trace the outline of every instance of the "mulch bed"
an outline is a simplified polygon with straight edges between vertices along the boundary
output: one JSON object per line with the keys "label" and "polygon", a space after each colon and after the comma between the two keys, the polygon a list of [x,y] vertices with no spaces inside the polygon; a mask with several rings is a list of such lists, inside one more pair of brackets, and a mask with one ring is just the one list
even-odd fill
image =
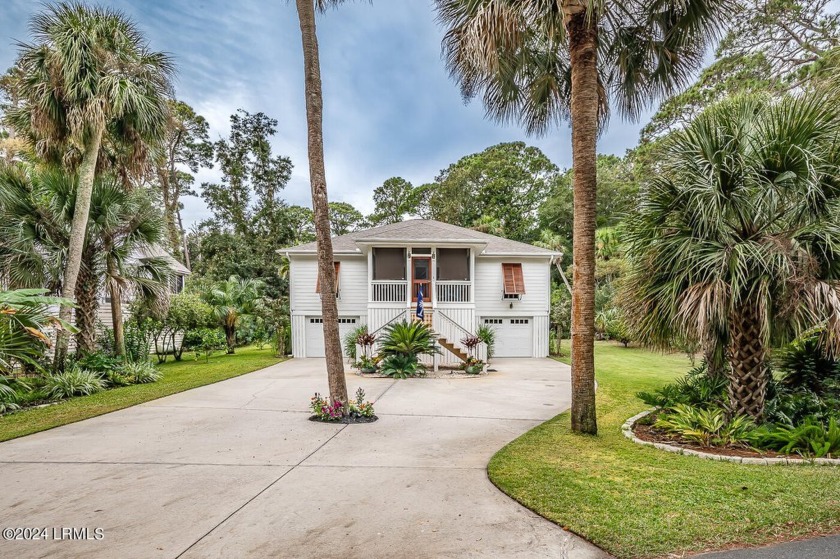
{"label": "mulch bed", "polygon": [[320,419],[318,416],[313,415],[309,417],[309,420],[315,422],[337,424],[363,424],[372,423],[378,420],[378,416],[375,415],[371,417],[352,417],[346,416],[339,420],[333,421]]}
{"label": "mulch bed", "polygon": [[[489,372],[495,372],[496,369],[486,370],[476,374],[467,373],[460,369],[440,368],[439,371],[428,370],[423,374],[408,378],[429,379],[452,379],[475,378],[484,377],[488,376]],[[356,371],[355,375],[367,378],[392,378],[380,373],[363,373]]]}
{"label": "mulch bed", "polygon": [[750,458],[777,458],[798,459],[802,457],[795,455],[783,454],[768,450],[764,451],[740,447],[705,447],[682,439],[657,428],[651,425],[641,424],[637,422],[633,427],[633,431],[636,437],[645,441],[666,444],[677,447],[712,454]]}

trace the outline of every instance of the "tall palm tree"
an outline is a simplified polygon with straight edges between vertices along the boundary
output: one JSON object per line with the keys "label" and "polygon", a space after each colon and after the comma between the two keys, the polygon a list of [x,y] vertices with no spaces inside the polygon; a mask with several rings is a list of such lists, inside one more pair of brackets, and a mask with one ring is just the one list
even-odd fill
{"label": "tall palm tree", "polygon": [[[111,136],[129,139],[134,146],[159,140],[165,127],[168,111],[166,100],[169,96],[172,66],[168,56],[148,49],[146,39],[133,22],[117,11],[72,1],[49,5],[30,22],[33,44],[21,44],[16,66],[18,77],[12,86],[20,103],[7,113],[8,122],[20,133],[28,137],[39,155],[62,161],[69,168],[77,169],[79,179],[76,203],[61,291],[66,298],[74,296],[81,266],[92,190],[104,137]],[[67,336],[61,332],[56,343],[55,367],[62,368],[67,348]],[[65,320],[70,319],[71,307],[63,305],[59,315]]]}
{"label": "tall palm tree", "polygon": [[626,231],[631,265],[627,281],[630,318],[646,343],[664,345],[677,336],[707,345],[725,342],[731,413],[762,417],[768,380],[767,351],[772,344],[784,343],[811,326],[820,325],[827,332],[823,341],[836,351],[840,343],[840,149],[840,118],[833,103],[817,94],[774,102],[759,98],[739,98],[708,109],[669,143],[663,173],[654,179]]}
{"label": "tall palm tree", "polygon": [[341,4],[343,0],[296,0],[302,40],[304,63],[304,75],[308,138],[309,166],[319,264],[319,275],[326,361],[330,395],[333,401],[348,402],[348,398],[344,371],[342,347],[338,323],[338,312],[335,291],[336,281],[329,215],[329,208],[324,160],[322,123],[323,119],[323,99],[315,16],[316,10],[323,12],[329,7]]}
{"label": "tall palm tree", "polygon": [[205,299],[213,308],[214,315],[225,332],[228,354],[235,354],[236,330],[242,317],[253,313],[261,297],[261,293],[264,285],[260,280],[244,279],[232,275],[229,279],[216,285],[206,294]]}
{"label": "tall palm tree", "polygon": [[[165,226],[160,212],[155,208],[146,191],[138,188],[128,193],[117,178],[105,175],[96,179],[92,193],[90,215],[75,296],[76,302],[77,347],[84,352],[95,349],[95,329],[100,290],[104,280],[111,296],[112,323],[118,355],[124,350],[121,293],[127,287],[146,299],[160,298],[168,286],[171,269],[164,260],[152,258],[137,259],[165,239]],[[67,256],[67,248],[74,215],[78,178],[59,169],[39,168],[19,164],[0,167],[0,255],[3,263],[0,272],[16,287],[42,287],[57,291]]]}
{"label": "tall palm tree", "polygon": [[563,119],[571,120],[574,179],[572,357],[572,430],[592,434],[597,432],[594,385],[594,323],[596,196],[596,142],[600,125],[604,124],[611,99],[621,114],[634,119],[651,100],[666,95],[685,83],[700,66],[705,48],[714,35],[730,4],[724,0],[436,0],[440,21],[448,28],[442,44],[449,72],[460,82],[465,99],[482,93],[487,114],[497,120],[522,122],[529,133],[541,134]]}

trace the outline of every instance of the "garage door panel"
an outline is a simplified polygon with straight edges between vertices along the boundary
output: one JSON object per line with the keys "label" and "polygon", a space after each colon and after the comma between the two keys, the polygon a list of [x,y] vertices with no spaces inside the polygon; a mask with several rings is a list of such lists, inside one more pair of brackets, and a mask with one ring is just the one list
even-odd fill
{"label": "garage door panel", "polygon": [[[306,318],[305,345],[306,357],[325,357],[325,348],[323,332],[323,318],[312,316]],[[358,327],[361,323],[359,317],[339,317],[339,334],[343,344],[343,340],[346,335]]]}
{"label": "garage door panel", "polygon": [[533,317],[516,317],[512,318],[504,317],[488,317],[483,319],[484,324],[493,328],[496,332],[495,349],[495,357],[533,357]]}

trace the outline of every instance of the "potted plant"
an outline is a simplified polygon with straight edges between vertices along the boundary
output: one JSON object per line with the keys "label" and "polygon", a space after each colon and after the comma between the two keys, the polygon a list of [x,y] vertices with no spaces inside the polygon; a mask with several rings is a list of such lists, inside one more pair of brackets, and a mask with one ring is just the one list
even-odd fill
{"label": "potted plant", "polygon": [[470,335],[462,339],[461,343],[466,349],[469,355],[462,367],[465,372],[469,374],[479,374],[484,369],[484,362],[476,358],[473,353],[475,349],[482,341],[478,336]]}
{"label": "potted plant", "polygon": [[356,364],[360,371],[360,372],[368,374],[377,372],[378,368],[378,360],[371,356],[371,351],[376,341],[376,336],[370,333],[365,329],[364,331],[360,332],[356,339],[356,344],[362,348],[362,356]]}

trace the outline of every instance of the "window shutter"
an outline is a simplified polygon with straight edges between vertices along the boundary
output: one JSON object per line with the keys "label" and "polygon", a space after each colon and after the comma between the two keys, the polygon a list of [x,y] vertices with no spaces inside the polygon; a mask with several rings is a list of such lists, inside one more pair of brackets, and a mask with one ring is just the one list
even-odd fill
{"label": "window shutter", "polygon": [[524,281],[521,263],[503,263],[504,293],[506,295],[521,295],[525,294],[525,290]]}
{"label": "window shutter", "polygon": [[[336,294],[340,291],[339,285],[340,277],[340,262],[334,262],[335,274],[335,284]],[[320,274],[317,274],[316,279],[316,293],[320,293]]]}

